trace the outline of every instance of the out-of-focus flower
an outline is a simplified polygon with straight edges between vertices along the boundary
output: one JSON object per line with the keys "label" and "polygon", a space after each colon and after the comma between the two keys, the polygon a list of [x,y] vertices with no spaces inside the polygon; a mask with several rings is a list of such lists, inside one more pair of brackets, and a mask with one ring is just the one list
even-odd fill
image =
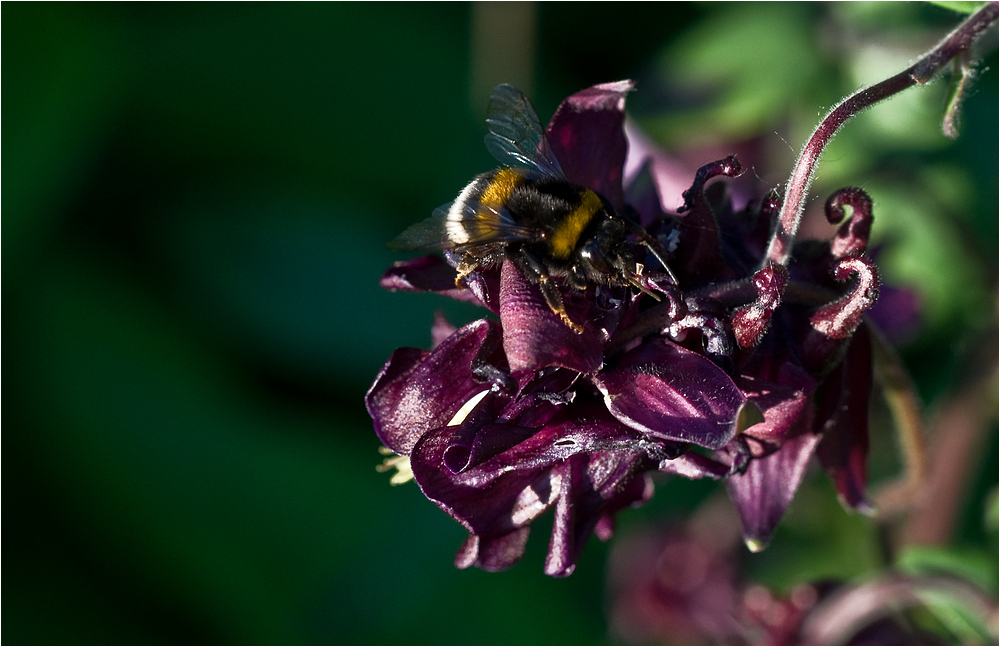
{"label": "out-of-focus flower", "polygon": [[696,510],[687,523],[653,528],[634,528],[617,538],[607,560],[606,600],[612,642],[626,644],[746,644],[746,630],[742,621],[739,558],[739,524],[732,509],[724,499],[712,497]]}
{"label": "out-of-focus flower", "polygon": [[[612,640],[634,644],[743,644],[782,645],[845,644],[849,645],[924,644],[988,644],[996,639],[996,598],[965,577],[936,568],[932,571],[904,573],[901,569],[887,570],[857,582],[825,581],[797,583],[781,594],[742,578],[738,553],[738,532],[730,511],[720,508],[718,499],[709,499],[684,523],[655,529],[637,528],[617,539],[608,559],[607,602]],[[943,638],[951,631],[951,642]],[[936,615],[941,624],[930,621]]]}

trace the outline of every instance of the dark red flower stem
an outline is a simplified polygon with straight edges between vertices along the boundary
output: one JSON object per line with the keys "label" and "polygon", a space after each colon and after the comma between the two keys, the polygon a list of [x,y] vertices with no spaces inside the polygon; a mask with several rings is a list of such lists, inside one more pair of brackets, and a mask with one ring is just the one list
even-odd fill
{"label": "dark red flower stem", "polygon": [[801,219],[809,187],[822,152],[842,126],[851,118],[866,109],[910,87],[926,83],[953,58],[967,51],[976,40],[998,18],[998,3],[990,2],[968,18],[934,48],[921,57],[914,65],[894,76],[870,87],[864,88],[843,100],[828,113],[807,141],[788,181],[777,227],[771,239],[763,266],[770,262],[787,265]]}

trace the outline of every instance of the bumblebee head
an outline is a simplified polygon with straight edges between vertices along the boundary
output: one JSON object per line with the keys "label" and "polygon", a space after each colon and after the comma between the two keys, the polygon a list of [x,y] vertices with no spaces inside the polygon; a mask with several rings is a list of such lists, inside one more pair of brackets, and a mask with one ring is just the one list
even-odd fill
{"label": "bumblebee head", "polygon": [[574,268],[575,282],[582,286],[589,282],[619,285],[631,285],[659,300],[658,296],[642,285],[643,266],[635,260],[628,246],[627,237],[629,229],[625,223],[617,218],[606,218],[600,223],[593,236],[580,246],[578,253],[578,263]]}
{"label": "bumblebee head", "polygon": [[591,236],[580,246],[578,254],[578,273],[583,274],[580,278],[586,281],[605,283],[622,283],[626,276],[633,273],[635,264],[626,246],[626,229],[617,218],[604,218]]}

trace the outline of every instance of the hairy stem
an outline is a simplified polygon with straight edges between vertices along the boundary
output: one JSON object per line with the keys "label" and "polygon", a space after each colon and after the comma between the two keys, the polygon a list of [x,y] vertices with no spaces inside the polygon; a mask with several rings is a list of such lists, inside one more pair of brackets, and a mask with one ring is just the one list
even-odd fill
{"label": "hairy stem", "polygon": [[953,58],[968,51],[971,46],[998,17],[998,3],[990,2],[968,18],[934,48],[922,56],[914,65],[886,80],[858,91],[842,101],[827,114],[807,141],[786,185],[784,200],[776,229],[770,241],[762,268],[769,261],[787,264],[802,215],[809,187],[822,152],[842,126],[851,118],[866,109],[912,86],[926,83]]}

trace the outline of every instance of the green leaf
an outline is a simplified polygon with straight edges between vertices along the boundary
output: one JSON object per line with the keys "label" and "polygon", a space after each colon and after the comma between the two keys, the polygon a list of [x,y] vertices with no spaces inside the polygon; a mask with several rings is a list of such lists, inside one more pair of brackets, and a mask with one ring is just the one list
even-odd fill
{"label": "green leaf", "polygon": [[984,2],[949,0],[925,0],[930,4],[963,14],[972,14],[984,5]]}
{"label": "green leaf", "polygon": [[960,548],[946,548],[931,546],[907,546],[898,556],[897,565],[902,571],[917,575],[924,575],[938,573],[946,573],[974,583],[983,590],[995,590],[997,582],[997,564],[982,551]]}

